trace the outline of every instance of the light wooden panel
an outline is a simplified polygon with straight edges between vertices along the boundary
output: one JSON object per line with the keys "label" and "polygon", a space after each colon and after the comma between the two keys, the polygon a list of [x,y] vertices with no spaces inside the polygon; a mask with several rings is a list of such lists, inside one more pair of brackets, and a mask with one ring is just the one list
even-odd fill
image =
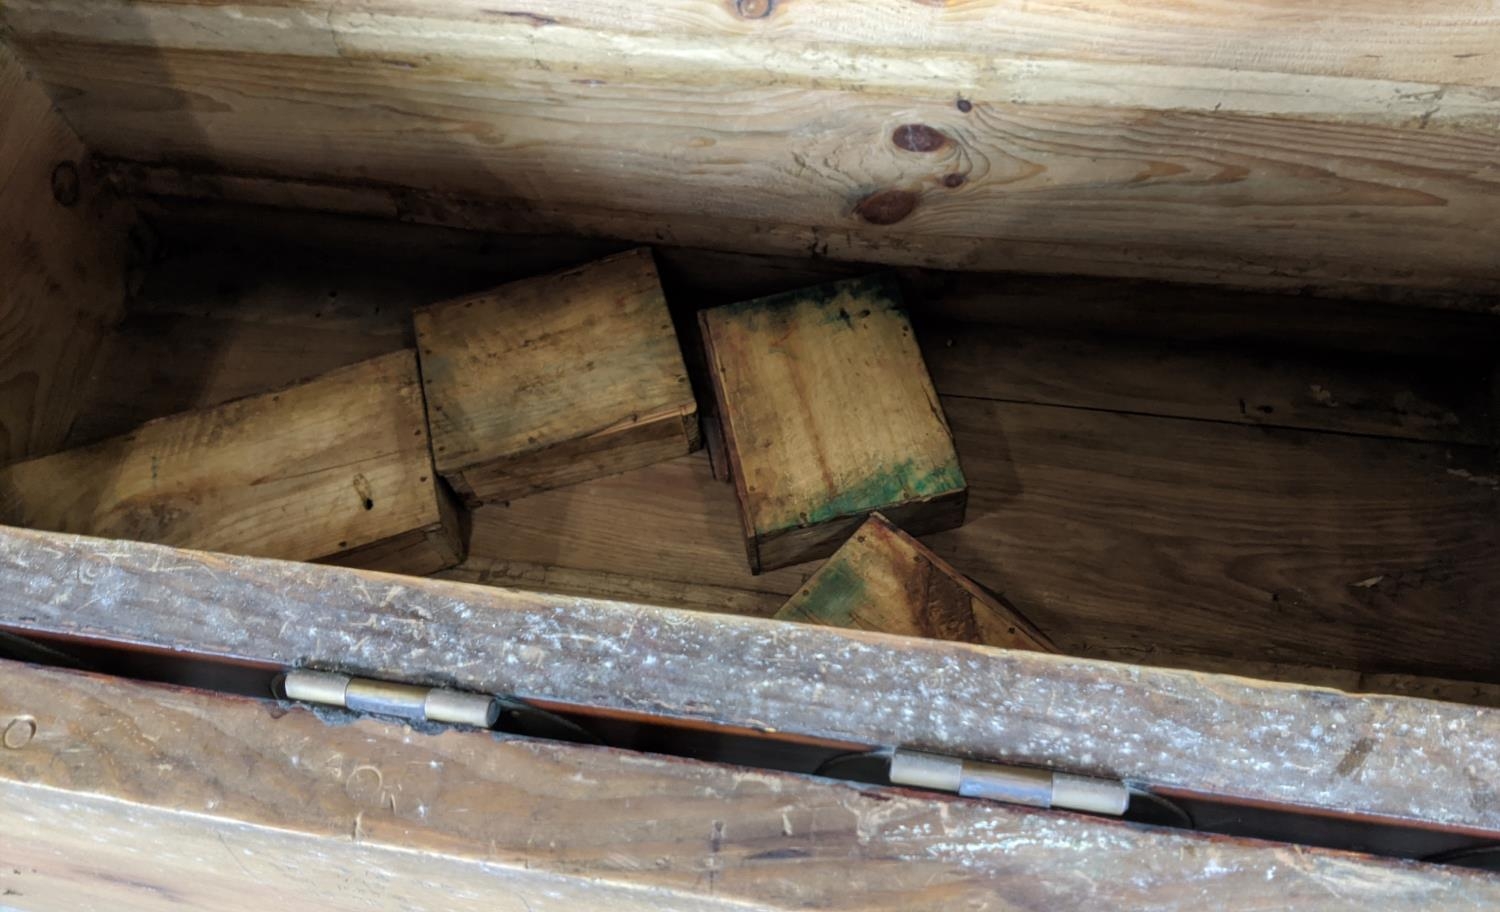
{"label": "light wooden panel", "polygon": [[[1500,28],[1492,10],[1427,3],[1393,12],[1372,1],[1266,10],[1214,7],[1173,18],[1165,2],[1143,11],[1104,1],[1034,10],[992,0],[956,4],[759,2],[743,4],[674,0],[624,14],[613,4],[576,0],[531,4],[521,16],[463,1],[343,5],[329,0],[258,4],[127,2],[27,0],[7,4],[4,20],[90,141],[112,156],[194,168],[141,175],[143,186],[198,195],[280,194],[282,201],[441,222],[570,231],[758,252],[804,252],[905,264],[1160,277],[1287,289],[1312,286],[1356,294],[1387,286],[1462,294],[1500,292],[1493,210],[1500,193],[1493,158],[1500,84],[1488,50]],[[267,189],[260,179],[280,175],[313,181]],[[236,173],[229,181],[196,179],[194,171]]]}
{"label": "light wooden panel", "polygon": [[80,405],[95,353],[110,325],[121,317],[126,289],[129,210],[101,185],[86,159],[87,151],[51,104],[41,85],[31,81],[9,48],[0,43],[0,246],[0,463],[54,451],[61,446]]}
{"label": "light wooden panel", "polygon": [[349,565],[420,574],[452,567],[464,556],[458,518],[434,472],[415,351],[402,350],[334,371],[305,383],[210,408],[157,419],[121,437],[0,468],[0,520],[30,527],[117,537],[294,560],[328,560]]}
{"label": "light wooden panel", "polygon": [[[1500,903],[1500,881],[1477,872],[1138,827],[1110,821],[641,755],[453,731],[418,735],[400,725],[368,719],[345,724],[274,704],[28,667],[0,662],[0,791],[9,824],[0,835],[4,903],[39,912],[96,906],[142,912],[189,907],[208,910],[310,906],[341,910],[574,910],[853,909],[932,910],[1106,905],[1119,910],[1261,909],[1271,901],[1317,910],[1368,908],[1369,901],[1466,909]],[[1089,877],[1069,876],[1080,856],[1087,857]]]}
{"label": "light wooden panel", "polygon": [[316,663],[414,683],[430,682],[596,707],[863,744],[898,745],[1132,780],[1159,789],[1215,794],[1224,800],[1294,805],[1310,810],[1500,834],[1500,714],[1484,709],[1394,697],[1356,697],[1328,690],[806,625],[539,595],[321,566],[196,553],[160,546],[0,529],[0,626],[66,635],[80,634],[279,664]]}

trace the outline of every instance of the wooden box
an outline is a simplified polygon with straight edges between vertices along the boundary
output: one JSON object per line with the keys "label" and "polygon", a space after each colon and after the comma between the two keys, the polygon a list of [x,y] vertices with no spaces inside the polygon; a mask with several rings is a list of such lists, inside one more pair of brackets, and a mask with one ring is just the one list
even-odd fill
{"label": "wooden box", "polygon": [[647,465],[696,450],[700,439],[695,400],[650,249],[640,248],[599,261],[416,310],[415,322],[438,471],[470,504],[503,501]]}
{"label": "wooden box", "polygon": [[433,470],[414,352],[404,350],[343,368],[296,386],[150,422],[130,434],[0,468],[0,522],[49,530],[130,539],[246,555],[320,561],[413,574],[431,573],[456,564],[463,556],[459,515]]}
{"label": "wooden box", "polygon": [[876,512],[807,580],[774,617],[778,619],[1017,649],[1056,652],[1049,640],[1018,612],[953,568],[949,563]]}
{"label": "wooden box", "polygon": [[968,491],[950,431],[893,281],[879,277],[850,280],[707,310],[701,314],[702,331],[752,569],[758,572],[829,556],[871,512],[879,510],[916,535],[956,527],[963,521]]}
{"label": "wooden box", "polygon": [[[1275,29],[1256,6],[1108,0],[1069,4],[728,0],[341,3],[334,0],[8,0],[0,5],[0,465],[50,458],[87,476],[11,485],[28,524],[109,518],[104,539],[0,525],[0,657],[0,695],[0,903],[24,908],[442,910],[847,909],[1267,907],[1500,907],[1497,881],[1432,860],[1477,862],[1500,837],[1500,506],[1495,401],[1500,332],[1500,20],[1486,4],[1429,0],[1278,4]],[[808,325],[709,335],[719,367],[783,371],[726,385],[683,352],[697,395],[732,394],[739,493],[695,453],[575,484],[571,480],[691,447],[693,410],[675,358],[656,398],[630,389],[613,296],[576,328],[553,276],[649,244],[674,316],[896,269],[922,354],[885,311],[847,292]],[[493,480],[460,462],[455,481],[515,498],[475,509],[466,560],[431,579],[126,541],[131,536],[423,572],[457,559],[457,516],[421,439],[413,310],[523,280],[535,287],[500,340],[449,378],[475,384],[522,372],[471,408],[547,426],[505,440]],[[1173,830],[834,781],[827,760],[874,744],[1123,780],[1183,807]],[[515,696],[587,724],[605,749],[308,712],[264,697],[288,664]],[[249,399],[344,368],[346,394],[314,431],[242,413]],[[947,458],[904,439],[856,453],[859,437],[908,436],[916,422],[951,429],[963,480],[928,499],[902,486]],[[947,568],[895,534],[858,537],[830,561],[756,571],[835,544],[875,506],[910,533],[945,511],[964,525],[921,539]],[[871,633],[867,626],[993,642],[991,590],[1044,632],[1062,654]],[[174,419],[136,431],[129,451],[85,448],[161,417],[242,415],[159,440]],[[589,329],[586,340],[506,348],[535,329]],[[883,459],[872,497],[831,497]],[[402,363],[400,384],[352,366],[384,354]],[[828,598],[847,569],[879,600]],[[793,613],[857,626],[768,622],[791,597]],[[886,346],[869,359],[837,357],[835,340]],[[794,772],[744,769],[735,746]],[[454,339],[480,332],[458,308]],[[1310,841],[1398,857],[1328,853]]]}

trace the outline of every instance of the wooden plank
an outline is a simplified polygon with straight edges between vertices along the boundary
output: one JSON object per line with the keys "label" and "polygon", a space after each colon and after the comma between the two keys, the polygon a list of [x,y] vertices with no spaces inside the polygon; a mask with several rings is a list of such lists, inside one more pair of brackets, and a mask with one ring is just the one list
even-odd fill
{"label": "wooden plank", "polygon": [[[997,902],[1066,907],[1102,903],[1118,909],[1195,910],[1209,897],[1222,909],[1262,908],[1269,900],[1311,909],[1359,909],[1373,900],[1461,910],[1500,903],[1500,882],[1482,873],[1317,850],[1292,850],[1283,846],[1134,827],[1113,821],[591,748],[456,731],[416,735],[404,726],[372,719],[332,719],[270,703],[27,667],[0,662],[0,710],[8,749],[0,753],[0,792],[13,824],[0,838],[7,864],[0,876],[8,900],[40,912],[96,905],[133,910],[291,905],[347,910],[782,909],[951,909]],[[1060,876],[1088,858],[1090,877]]]}
{"label": "wooden plank", "polygon": [[59,449],[79,408],[91,362],[110,325],[120,318],[126,290],[129,209],[104,187],[86,161],[87,151],[52,105],[41,85],[31,81],[9,48],[0,45],[0,218],[5,226],[0,233],[0,464]]}
{"label": "wooden plank", "polygon": [[[823,627],[512,592],[442,581],[393,577],[342,568],[181,551],[160,546],[8,529],[0,534],[0,626],[58,635],[84,635],[283,665],[314,662],[392,679],[435,683],[640,713],[866,744],[897,745],[1124,779],[1171,792],[1212,794],[1229,801],[1291,805],[1315,811],[1500,835],[1500,715],[1490,710],[1397,697],[1357,697],[1329,690]],[[877,680],[882,698],[869,699]]]}
{"label": "wooden plank", "polygon": [[488,506],[475,511],[470,551],[478,557],[682,584],[697,584],[774,594],[777,607],[816,569],[811,564],[752,575],[745,559],[743,532],[733,487],[714,479],[706,453],[701,452],[620,475],[529,497],[505,506]]}
{"label": "wooden plank", "polygon": [[1003,648],[1055,651],[1044,635],[1019,614],[963,576],[948,563],[876,512],[840,547],[775,615],[776,619],[987,645]]}
{"label": "wooden plank", "polygon": [[13,523],[47,529],[84,532],[289,559],[325,560],[397,572],[430,573],[458,563],[463,554],[458,521],[433,471],[415,354],[408,349],[329,373],[313,381],[212,408],[154,421],[125,436],[0,469],[0,516]]}
{"label": "wooden plank", "polygon": [[631,576],[471,555],[460,565],[435,575],[438,579],[548,593],[572,595],[683,609],[769,617],[782,607],[785,598],[780,594],[730,586],[717,586],[694,582]]}
{"label": "wooden plank", "polygon": [[1271,353],[1224,346],[1190,346],[1168,343],[1035,334],[1003,328],[957,324],[925,326],[919,334],[936,388],[940,394],[1261,425],[1482,445],[1491,443],[1489,365],[1479,360],[1442,363],[1376,357],[1358,358],[1330,353]]}
{"label": "wooden plank", "polygon": [[861,278],[712,309],[701,313],[702,334],[752,570],[774,569],[828,556],[875,510],[883,511],[916,533],[952,528],[963,521],[966,485],[947,426],[895,286],[889,280]]}
{"label": "wooden plank", "polygon": [[962,529],[929,537],[926,544],[976,581],[1003,594],[1066,652],[1131,661],[1167,661],[1174,650],[1249,660],[1495,681],[1500,654],[1487,609],[1500,594],[1500,526],[1489,450],[1249,427],[962,399],[943,401],[973,486],[970,519]]}
{"label": "wooden plank", "polygon": [[[360,4],[356,9],[325,0],[257,4],[255,17],[226,2],[23,0],[7,4],[4,21],[89,140],[107,154],[154,164],[194,161],[179,191],[236,196],[271,174],[307,182],[259,187],[292,202],[450,223],[504,225],[769,253],[806,252],[900,264],[1166,278],[1289,290],[1310,286],[1356,295],[1378,289],[1492,295],[1500,291],[1493,251],[1495,78],[1482,62],[1498,28],[1490,11],[1427,3],[1389,16],[1346,5],[1285,12],[1302,38],[1218,7],[1175,19],[1162,2],[1147,17],[1108,0],[1035,14],[995,0],[954,7],[904,2],[769,5],[767,16],[747,19],[728,6],[673,0],[622,18],[614,5],[585,0],[531,4],[528,17],[497,16],[466,2]],[[1425,58],[1400,42],[1416,30],[1424,33]]]}
{"label": "wooden plank", "polygon": [[414,318],[437,470],[470,505],[507,501],[690,453],[699,443],[697,407],[650,249],[641,248],[581,266],[417,309]]}

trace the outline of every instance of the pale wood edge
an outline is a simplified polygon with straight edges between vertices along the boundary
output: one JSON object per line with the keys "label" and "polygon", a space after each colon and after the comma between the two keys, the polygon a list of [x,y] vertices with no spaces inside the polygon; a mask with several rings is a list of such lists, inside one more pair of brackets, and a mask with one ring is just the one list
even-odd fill
{"label": "pale wood edge", "polygon": [[699,311],[700,333],[705,352],[705,359],[716,406],[717,424],[723,439],[725,453],[728,460],[727,479],[734,485],[749,569],[753,575],[759,575],[766,568],[762,566],[759,539],[750,516],[744,471],[739,457],[732,417],[727,406],[721,373],[721,363],[714,339],[715,308]]}

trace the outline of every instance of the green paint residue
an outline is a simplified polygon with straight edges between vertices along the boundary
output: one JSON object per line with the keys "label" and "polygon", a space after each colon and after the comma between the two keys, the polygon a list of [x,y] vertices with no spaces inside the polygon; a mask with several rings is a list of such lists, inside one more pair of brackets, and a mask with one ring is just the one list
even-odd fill
{"label": "green paint residue", "polygon": [[813,525],[911,501],[928,499],[959,490],[966,486],[963,474],[956,461],[925,472],[920,471],[912,460],[908,460],[882,470],[865,480],[845,489],[807,514],[801,525]]}
{"label": "green paint residue", "polygon": [[823,624],[845,627],[853,626],[854,613],[865,601],[865,581],[846,563],[836,558],[821,569],[809,583],[809,587],[796,612],[801,618]]}
{"label": "green paint residue", "polygon": [[825,320],[844,320],[839,315],[840,305],[858,304],[859,309],[884,309],[900,311],[901,293],[892,275],[877,274],[839,281],[723,306],[715,310],[734,319],[749,331],[760,331],[769,321],[783,322],[798,309],[807,308],[822,313]]}

